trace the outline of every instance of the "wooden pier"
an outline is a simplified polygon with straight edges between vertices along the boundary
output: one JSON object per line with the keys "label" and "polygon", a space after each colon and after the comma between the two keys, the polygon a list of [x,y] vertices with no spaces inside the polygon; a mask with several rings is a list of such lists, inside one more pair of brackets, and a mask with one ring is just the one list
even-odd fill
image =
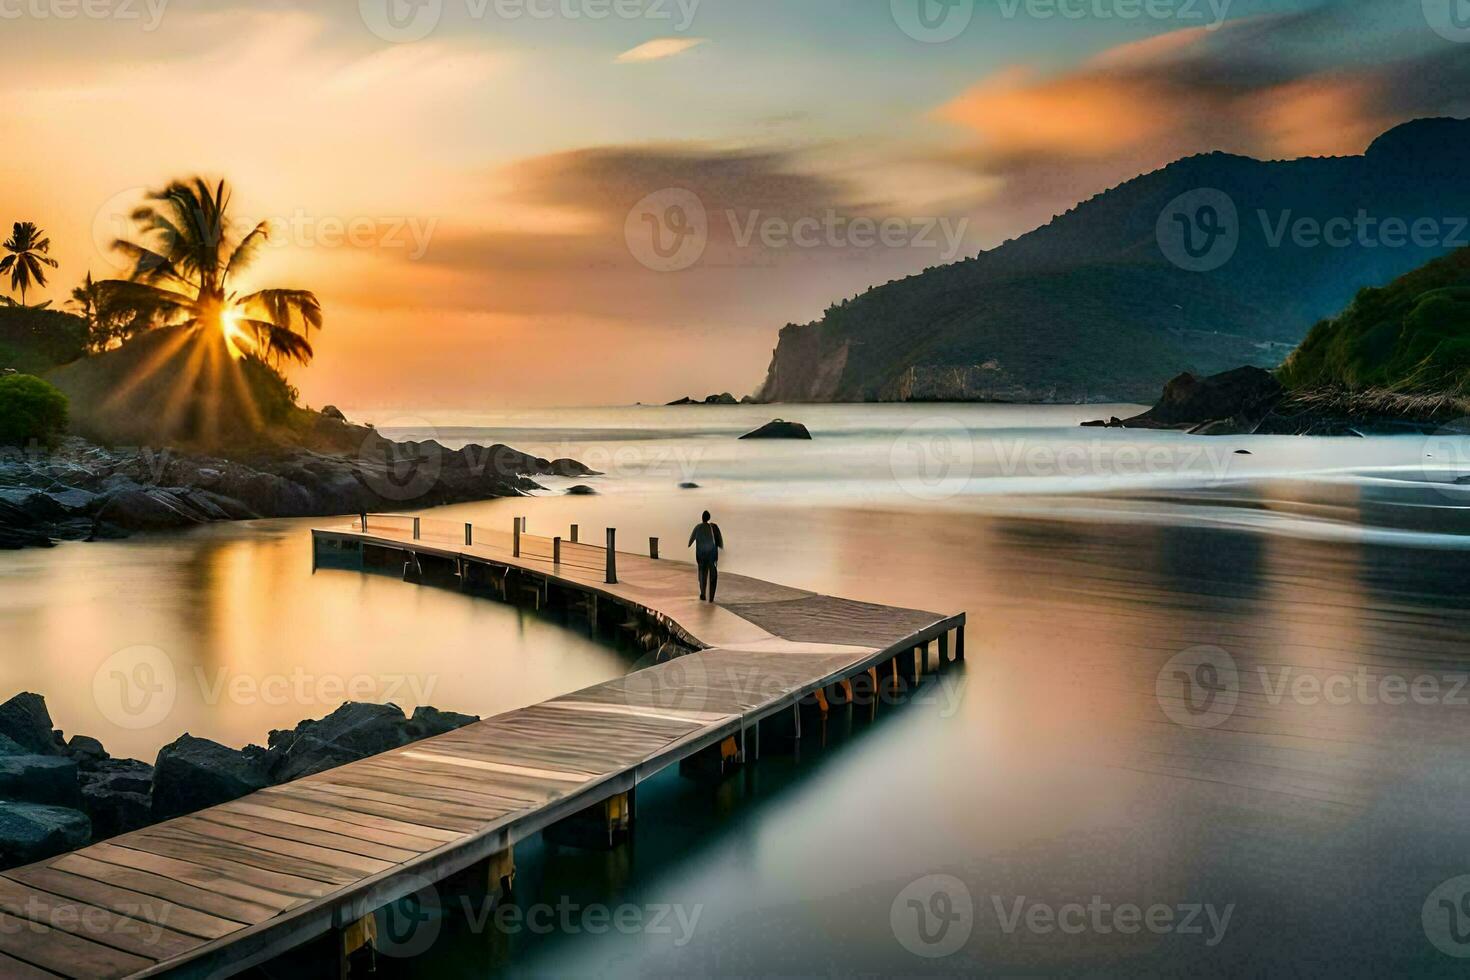
{"label": "wooden pier", "polygon": [[694,567],[659,558],[656,540],[645,555],[619,552],[610,530],[604,546],[587,545],[573,528],[564,539],[530,535],[521,519],[503,532],[407,517],[365,515],[350,525],[313,531],[313,558],[325,566],[401,568],[405,578],[535,603],[563,602],[587,613],[591,620],[626,625],[670,654],[666,661],[618,679],[51,859],[0,874],[0,977],[224,977],[248,969],[331,932],[341,936],[343,954],[372,941],[374,912],[435,882],[472,870],[492,886],[509,882],[516,843],[542,831],[557,842],[607,843],[628,831],[638,783],[676,763],[693,774],[718,772],[758,757],[763,726],[771,738],[800,738],[802,703],[819,712],[889,684],[902,687],[944,661],[963,659],[965,618],[839,599],[727,573],[720,576],[718,605],[698,601]]}

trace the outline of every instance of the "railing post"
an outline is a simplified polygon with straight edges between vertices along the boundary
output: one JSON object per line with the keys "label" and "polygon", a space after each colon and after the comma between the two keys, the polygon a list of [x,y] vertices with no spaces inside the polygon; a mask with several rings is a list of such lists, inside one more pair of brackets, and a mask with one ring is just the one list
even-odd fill
{"label": "railing post", "polygon": [[520,518],[516,518],[513,524],[513,556],[517,558],[521,557],[521,523]]}
{"label": "railing post", "polygon": [[524,516],[519,517],[520,523],[520,528],[522,532],[528,532],[528,517]]}
{"label": "railing post", "polygon": [[420,540],[421,536],[421,518],[417,517],[413,517],[413,540]]}
{"label": "railing post", "polygon": [[606,562],[606,584],[617,584],[616,555],[616,528],[607,528]]}
{"label": "railing post", "polygon": [[360,513],[360,517],[361,531],[366,534],[368,530],[368,516],[366,511]]}
{"label": "railing post", "polygon": [[553,539],[553,559],[554,565],[559,566],[562,560],[561,555],[562,538],[558,536]]}
{"label": "railing post", "polygon": [[650,557],[655,560],[659,560],[659,538],[655,537],[650,537]]}
{"label": "railing post", "polygon": [[573,543],[579,543],[579,525],[573,523],[570,527],[570,541]]}
{"label": "railing post", "polygon": [[965,625],[960,625],[956,632],[955,658],[957,662],[964,662],[966,653],[965,649],[966,631]]}
{"label": "railing post", "polygon": [[465,534],[465,545],[468,547],[473,545],[473,524],[469,523],[464,524]]}

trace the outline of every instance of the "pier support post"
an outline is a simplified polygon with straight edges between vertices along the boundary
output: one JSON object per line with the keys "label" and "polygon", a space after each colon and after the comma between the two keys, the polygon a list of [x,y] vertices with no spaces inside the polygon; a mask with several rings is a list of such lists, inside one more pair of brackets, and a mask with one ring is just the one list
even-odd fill
{"label": "pier support post", "polygon": [[607,528],[606,561],[606,584],[618,584],[616,562],[616,528]]}
{"label": "pier support post", "polygon": [[573,543],[579,543],[579,531],[580,529],[578,524],[572,524],[570,527],[570,541]]}
{"label": "pier support post", "polygon": [[679,764],[680,776],[702,783],[718,782],[732,774],[744,761],[741,743],[744,739],[743,731],[740,737],[733,736],[681,760]]}
{"label": "pier support post", "polygon": [[486,883],[489,895],[496,904],[510,898],[513,892],[516,869],[513,846],[486,858]]}
{"label": "pier support post", "polygon": [[464,524],[465,536],[465,545],[468,547],[473,545],[473,524],[469,523]]}
{"label": "pier support post", "polygon": [[339,929],[341,939],[339,976],[344,980],[350,975],[351,957],[363,950],[368,950],[371,961],[369,972],[376,972],[376,946],[378,939],[376,913],[371,913],[361,919]]}
{"label": "pier support post", "polygon": [[521,555],[521,536],[522,522],[520,518],[516,518],[513,523],[513,557],[519,558]]}
{"label": "pier support post", "polygon": [[941,666],[951,662],[950,649],[950,637],[948,632],[941,634],[938,641],[939,647],[939,662]]}
{"label": "pier support post", "polygon": [[651,558],[655,560],[659,560],[659,538],[655,537],[650,537],[650,549],[649,553]]}
{"label": "pier support post", "polygon": [[546,828],[543,832],[543,838],[547,843],[593,850],[611,850],[631,833],[635,808],[634,791],[630,790],[593,805]]}
{"label": "pier support post", "polygon": [[957,662],[965,662],[965,647],[966,629],[965,625],[960,625],[956,631],[956,651],[955,656]]}
{"label": "pier support post", "polygon": [[553,539],[553,562],[555,566],[560,566],[562,562],[561,552],[562,548],[562,538],[558,536]]}

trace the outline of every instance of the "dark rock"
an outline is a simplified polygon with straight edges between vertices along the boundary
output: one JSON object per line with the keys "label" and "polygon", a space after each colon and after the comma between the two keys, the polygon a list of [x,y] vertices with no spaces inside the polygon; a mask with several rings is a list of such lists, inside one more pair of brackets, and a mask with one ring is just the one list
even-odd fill
{"label": "dark rock", "polygon": [[579,496],[588,496],[597,495],[598,491],[594,488],[586,485],[578,485],[568,489],[566,492],[567,495]]}
{"label": "dark rock", "polygon": [[705,404],[710,405],[738,405],[738,401],[729,391],[718,395],[711,395],[705,399]]}
{"label": "dark rock", "polygon": [[328,405],[323,408],[320,413],[323,417],[339,421],[346,422],[347,420],[344,414],[336,407],[332,405]]}
{"label": "dark rock", "polygon": [[105,784],[91,784],[82,789],[82,808],[91,822],[93,841],[100,841],[149,826],[154,822],[150,795],[145,793],[115,790]]}
{"label": "dark rock", "polygon": [[811,440],[812,436],[804,424],[777,419],[741,437],[742,440],[761,439]]}
{"label": "dark rock", "polygon": [[0,756],[0,797],[28,802],[75,808],[80,806],[81,799],[77,763],[73,760],[47,755]]}
{"label": "dark rock", "polygon": [[690,482],[684,482],[679,485],[681,489],[699,489],[700,485],[698,483]]}
{"label": "dark rock", "polygon": [[88,736],[81,735],[73,737],[67,745],[66,752],[84,770],[95,770],[99,764],[109,759],[109,755],[100,741]]}
{"label": "dark rock", "polygon": [[408,725],[408,731],[411,737],[416,740],[442,735],[481,721],[479,717],[422,706],[416,708]]}
{"label": "dark rock", "polygon": [[745,395],[740,400],[740,405],[752,405],[760,403],[751,395]]}
{"label": "dark rock", "polygon": [[39,695],[27,692],[16,695],[0,706],[0,733],[24,748],[27,752],[44,755],[62,755],[61,747],[57,745],[54,735],[54,727],[43,698]]}
{"label": "dark rock", "polygon": [[1235,455],[1249,456],[1254,455],[1251,451],[1242,449],[1235,451]]}
{"label": "dark rock", "polygon": [[1129,428],[1162,428],[1187,427],[1219,420],[1236,420],[1241,423],[1263,419],[1284,395],[1284,388],[1270,372],[1256,367],[1244,367],[1202,379],[1188,373],[1178,376],[1166,385],[1162,398],[1154,408],[1122,423]]}
{"label": "dark rock", "polygon": [[[286,782],[397,748],[409,742],[408,720],[398,706],[348,702],[321,721],[304,721],[298,726],[274,769],[273,775],[278,782]],[[287,742],[286,733],[272,733],[272,750],[279,751]]]}
{"label": "dark rock", "polygon": [[5,800],[0,800],[0,867],[11,867],[34,862],[85,846],[91,838],[92,830],[88,816],[74,809]]}
{"label": "dark rock", "polygon": [[99,787],[112,792],[129,792],[147,795],[151,793],[154,777],[154,767],[138,760],[127,760],[109,759],[99,763],[94,770],[84,770],[79,774],[84,791],[90,787]]}
{"label": "dark rock", "polygon": [[231,801],[271,785],[270,776],[262,760],[214,742],[186,734],[161,750],[156,763],[152,787],[152,815],[155,820],[165,820]]}
{"label": "dark rock", "polygon": [[1455,485],[1470,485],[1470,474],[1465,476],[1462,476],[1453,481]]}
{"label": "dark rock", "polygon": [[207,522],[210,518],[172,491],[158,488],[119,491],[109,496],[98,510],[98,518],[118,527],[136,531],[147,531],[183,528]]}

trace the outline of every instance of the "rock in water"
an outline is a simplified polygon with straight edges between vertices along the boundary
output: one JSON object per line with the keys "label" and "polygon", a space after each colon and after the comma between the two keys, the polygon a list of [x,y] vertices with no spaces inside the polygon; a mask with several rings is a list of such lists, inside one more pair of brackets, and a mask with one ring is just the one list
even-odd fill
{"label": "rock in water", "polygon": [[85,846],[91,838],[92,827],[86,815],[73,809],[0,799],[0,867],[12,867],[37,861]]}
{"label": "rock in water", "polygon": [[272,732],[271,749],[276,761],[273,774],[277,782],[286,782],[391,750],[409,742],[408,719],[398,706],[348,702],[321,721],[304,721],[292,732]]}
{"label": "rock in water", "polygon": [[1284,388],[1270,372],[1256,367],[1244,367],[1202,379],[1188,373],[1176,377],[1166,385],[1161,400],[1153,409],[1122,423],[1129,428],[1160,428],[1183,427],[1224,420],[1235,420],[1239,423],[1260,422],[1284,395]]}
{"label": "rock in water", "polygon": [[39,695],[27,692],[16,695],[0,706],[0,733],[19,745],[27,752],[44,755],[62,755],[62,746],[58,744],[54,734],[54,727],[43,698]]}
{"label": "rock in water", "polygon": [[155,820],[169,819],[234,800],[272,785],[265,761],[260,755],[232,749],[215,742],[186,734],[160,751],[153,776],[151,810]]}
{"label": "rock in water", "polygon": [[597,495],[597,491],[593,487],[585,485],[578,485],[570,488],[566,491],[567,495],[580,496],[588,496]]}
{"label": "rock in water", "polygon": [[479,717],[441,710],[431,707],[420,707],[415,709],[408,726],[409,735],[415,740],[433,737],[454,731],[480,721]]}
{"label": "rock in water", "polygon": [[55,756],[33,755],[0,756],[0,798],[72,808],[80,808],[81,800],[77,764],[71,760]]}
{"label": "rock in water", "polygon": [[800,423],[777,419],[741,437],[742,440],[761,439],[811,440],[812,436],[807,428]]}

